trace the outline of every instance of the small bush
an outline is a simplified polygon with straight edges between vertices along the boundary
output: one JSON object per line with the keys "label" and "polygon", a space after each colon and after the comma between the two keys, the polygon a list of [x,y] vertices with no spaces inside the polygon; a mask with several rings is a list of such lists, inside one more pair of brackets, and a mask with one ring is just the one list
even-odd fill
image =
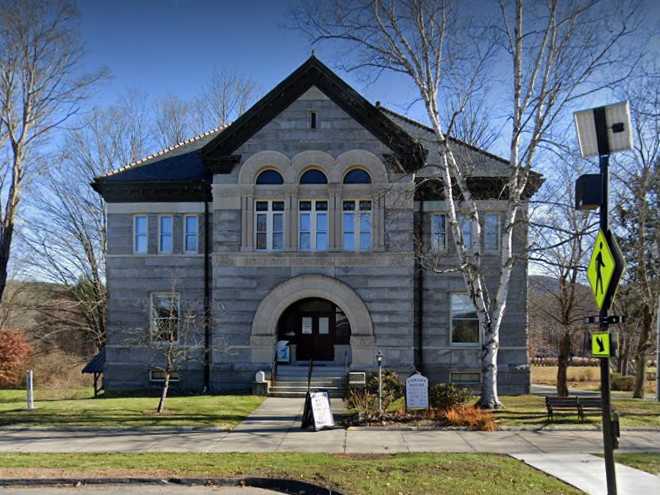
{"label": "small bush", "polygon": [[446,420],[451,426],[466,427],[470,430],[477,431],[496,431],[496,423],[492,412],[480,409],[473,406],[457,406],[446,411]]}
{"label": "small bush", "polygon": [[431,407],[442,410],[447,411],[455,407],[460,406],[470,400],[472,396],[472,392],[470,389],[452,384],[436,384],[430,387],[429,399],[431,404]]}
{"label": "small bush", "polygon": [[23,382],[25,373],[29,366],[32,349],[22,332],[13,330],[0,330],[0,388],[5,387],[19,387]]}
{"label": "small bush", "polygon": [[348,392],[347,399],[347,404],[349,408],[354,410],[361,415],[367,415],[378,411],[378,396],[370,393],[365,389],[353,389]]}
{"label": "small bush", "polygon": [[624,376],[618,373],[613,373],[611,379],[611,389],[615,391],[632,391],[634,384],[634,377],[630,376]]}
{"label": "small bush", "polygon": [[[403,397],[404,391],[404,386],[397,373],[390,370],[384,370],[382,374],[383,409],[387,409],[390,404]],[[378,383],[378,373],[373,373],[368,376],[367,380],[366,391],[376,397],[376,408],[377,406],[379,388]]]}

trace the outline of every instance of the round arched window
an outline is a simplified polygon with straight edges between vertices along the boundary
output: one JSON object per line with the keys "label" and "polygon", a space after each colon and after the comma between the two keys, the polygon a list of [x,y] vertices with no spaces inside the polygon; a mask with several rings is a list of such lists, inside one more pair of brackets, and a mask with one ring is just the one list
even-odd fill
{"label": "round arched window", "polygon": [[301,176],[300,180],[300,184],[327,184],[327,178],[325,174],[319,170],[313,169],[307,171]]}
{"label": "round arched window", "polygon": [[280,173],[274,170],[265,170],[259,174],[256,180],[256,185],[280,185],[284,183],[283,178]]}
{"label": "round arched window", "polygon": [[361,169],[353,169],[347,173],[344,177],[343,184],[371,184],[371,178],[369,174],[365,171]]}

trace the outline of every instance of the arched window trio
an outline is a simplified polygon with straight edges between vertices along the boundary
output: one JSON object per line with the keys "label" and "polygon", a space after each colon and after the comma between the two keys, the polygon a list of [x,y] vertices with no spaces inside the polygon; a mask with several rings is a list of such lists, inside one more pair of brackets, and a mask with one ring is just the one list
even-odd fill
{"label": "arched window trio", "polygon": [[[337,202],[340,211],[334,219],[341,224],[341,231],[333,246],[331,246],[330,218],[333,214],[328,197],[316,198],[304,196],[297,200],[297,212],[294,221],[289,221],[296,228],[295,243],[299,251],[326,251],[332,248],[354,252],[363,252],[372,250],[374,241],[374,220],[372,199],[368,195],[343,197]],[[258,192],[255,196],[255,248],[259,251],[278,251],[284,249],[286,233],[285,200],[260,200]],[[342,180],[343,185],[368,185],[372,183],[370,174],[363,169],[355,168],[345,173]],[[255,183],[262,186],[275,186],[284,184],[284,177],[275,169],[265,169],[258,174]],[[299,177],[299,184],[316,186],[328,184],[328,179],[323,171],[316,169],[308,169]]]}
{"label": "arched window trio", "polygon": [[[263,170],[257,177],[256,182],[257,185],[281,185],[285,182],[282,176],[278,171],[271,169]],[[371,184],[371,176],[365,170],[359,169],[352,169],[345,174],[343,180],[343,184]],[[318,184],[328,184],[327,176],[321,171],[317,169],[310,169],[303,173],[299,183],[303,185]]]}

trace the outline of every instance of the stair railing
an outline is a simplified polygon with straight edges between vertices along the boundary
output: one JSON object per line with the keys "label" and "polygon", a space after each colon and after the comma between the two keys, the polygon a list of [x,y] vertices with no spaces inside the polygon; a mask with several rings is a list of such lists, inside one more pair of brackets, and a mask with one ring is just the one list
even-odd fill
{"label": "stair railing", "polygon": [[311,382],[313,366],[313,359],[310,358],[308,366],[307,386],[307,392],[309,393],[311,389]]}
{"label": "stair railing", "polygon": [[344,369],[345,387],[346,391],[348,389],[349,381],[349,375],[348,354],[348,350],[345,350],[344,361]]}
{"label": "stair railing", "polygon": [[276,347],[274,354],[271,370],[271,386],[275,386],[277,371],[278,362],[277,357],[277,349]]}

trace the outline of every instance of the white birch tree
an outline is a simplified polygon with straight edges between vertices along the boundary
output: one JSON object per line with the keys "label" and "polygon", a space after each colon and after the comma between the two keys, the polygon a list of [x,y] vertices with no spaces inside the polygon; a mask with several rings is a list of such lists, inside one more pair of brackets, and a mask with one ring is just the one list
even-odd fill
{"label": "white birch tree", "polygon": [[[314,42],[332,42],[349,49],[340,66],[349,69],[368,69],[376,72],[391,71],[408,76],[415,86],[434,133],[440,163],[434,164],[434,176],[442,184],[459,267],[467,290],[476,308],[482,335],[482,383],[480,405],[488,409],[501,406],[497,390],[497,361],[501,326],[506,308],[512,271],[515,259],[512,247],[514,226],[525,219],[527,193],[533,179],[532,170],[543,147],[556,140],[553,131],[573,103],[625,78],[629,60],[616,49],[637,26],[634,6],[624,2],[571,1],[551,0],[527,4],[524,0],[499,1],[499,12],[472,13],[462,3],[445,0],[334,0],[326,2],[303,1],[295,11],[296,25],[309,34]],[[499,61],[507,66],[504,84],[510,88],[511,98],[506,114],[510,125],[507,139],[509,176],[499,196],[508,202],[503,217],[498,283],[489,290],[481,266],[481,211],[468,182],[472,164],[465,162],[451,140],[455,118],[479,89],[487,63],[496,49]],[[475,249],[465,250],[458,217],[458,211],[464,211],[471,220]],[[477,33],[469,31],[470,26],[485,22],[489,15],[500,18],[487,30]],[[614,62],[619,64],[617,77],[603,77]],[[449,115],[443,109],[448,101],[454,102],[454,113]]]}

